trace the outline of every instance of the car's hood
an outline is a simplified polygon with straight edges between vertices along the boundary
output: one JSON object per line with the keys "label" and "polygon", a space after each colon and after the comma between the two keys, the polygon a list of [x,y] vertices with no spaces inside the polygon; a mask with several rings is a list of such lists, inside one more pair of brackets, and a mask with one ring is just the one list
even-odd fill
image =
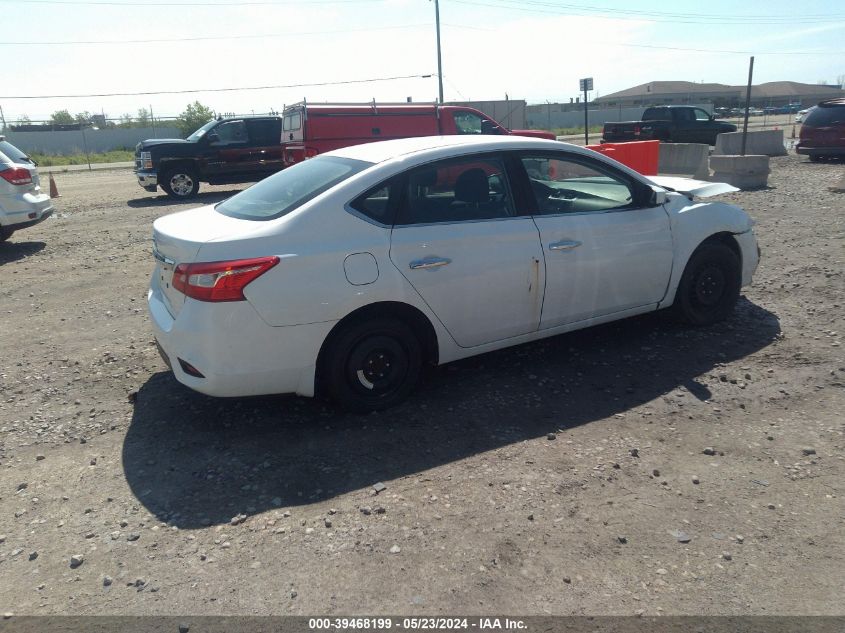
{"label": "car's hood", "polygon": [[727,183],[701,181],[688,178],[671,176],[649,176],[648,179],[655,184],[665,189],[701,198],[738,191],[739,189]]}
{"label": "car's hood", "polygon": [[174,139],[148,139],[140,142],[139,145],[140,147],[145,148],[158,145],[167,144],[184,144],[192,142],[184,139],[172,138]]}

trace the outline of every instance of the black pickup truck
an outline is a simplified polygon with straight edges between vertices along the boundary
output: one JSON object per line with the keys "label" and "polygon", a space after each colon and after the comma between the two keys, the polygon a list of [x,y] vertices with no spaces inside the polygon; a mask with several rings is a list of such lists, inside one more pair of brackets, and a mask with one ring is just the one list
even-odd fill
{"label": "black pickup truck", "polygon": [[734,132],[738,129],[735,125],[715,120],[715,117],[700,108],[689,106],[660,106],[646,108],[640,121],[616,122],[608,122],[604,124],[601,143],[613,143],[646,140],[659,140],[665,142],[715,144],[717,135],[721,133]]}
{"label": "black pickup truck", "polygon": [[256,116],[252,117],[222,118],[210,121],[197,130],[186,139],[149,139],[137,144],[135,154],[135,172],[141,187],[153,193],[159,185],[169,196],[179,199],[187,199],[196,195],[201,182],[212,184],[226,184],[258,181],[282,169],[282,157],[281,136],[282,118],[277,116]]}

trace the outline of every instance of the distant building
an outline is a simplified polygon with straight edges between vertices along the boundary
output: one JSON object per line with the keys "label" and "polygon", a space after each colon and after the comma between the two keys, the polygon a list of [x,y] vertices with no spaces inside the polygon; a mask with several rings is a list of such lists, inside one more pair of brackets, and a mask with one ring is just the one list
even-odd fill
{"label": "distant building", "polygon": [[[646,106],[660,104],[685,104],[709,102],[719,107],[738,107],[744,105],[747,86],[733,86],[716,83],[699,83],[684,81],[653,81],[597,98],[593,103],[602,107]],[[810,84],[788,81],[780,81],[752,85],[751,100],[753,107],[779,106],[799,103],[808,107],[829,98],[845,97],[845,93],[840,85],[826,85]]]}

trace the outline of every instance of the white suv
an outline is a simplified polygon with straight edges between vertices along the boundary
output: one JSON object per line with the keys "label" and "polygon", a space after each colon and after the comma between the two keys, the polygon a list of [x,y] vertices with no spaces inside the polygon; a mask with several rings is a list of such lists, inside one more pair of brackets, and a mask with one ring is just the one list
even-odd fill
{"label": "white suv", "polygon": [[15,231],[34,225],[48,218],[54,212],[50,197],[41,190],[36,164],[23,152],[7,141],[4,136],[0,136],[0,241],[7,240]]}

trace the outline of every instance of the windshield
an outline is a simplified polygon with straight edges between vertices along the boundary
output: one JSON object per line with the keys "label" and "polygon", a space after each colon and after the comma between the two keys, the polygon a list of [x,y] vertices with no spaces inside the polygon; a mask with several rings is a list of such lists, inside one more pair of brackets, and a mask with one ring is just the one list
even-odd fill
{"label": "windshield", "polygon": [[334,186],[373,164],[367,162],[343,158],[318,156],[290,167],[260,182],[238,194],[218,204],[215,208],[221,214],[236,218],[261,221],[274,219],[287,214]]}
{"label": "windshield", "polygon": [[0,141],[0,155],[4,155],[13,162],[18,163],[33,163],[33,161],[23,152],[7,141]]}
{"label": "windshield", "polygon": [[192,141],[197,141],[203,137],[217,122],[216,120],[212,120],[207,123],[187,137],[187,140]]}

